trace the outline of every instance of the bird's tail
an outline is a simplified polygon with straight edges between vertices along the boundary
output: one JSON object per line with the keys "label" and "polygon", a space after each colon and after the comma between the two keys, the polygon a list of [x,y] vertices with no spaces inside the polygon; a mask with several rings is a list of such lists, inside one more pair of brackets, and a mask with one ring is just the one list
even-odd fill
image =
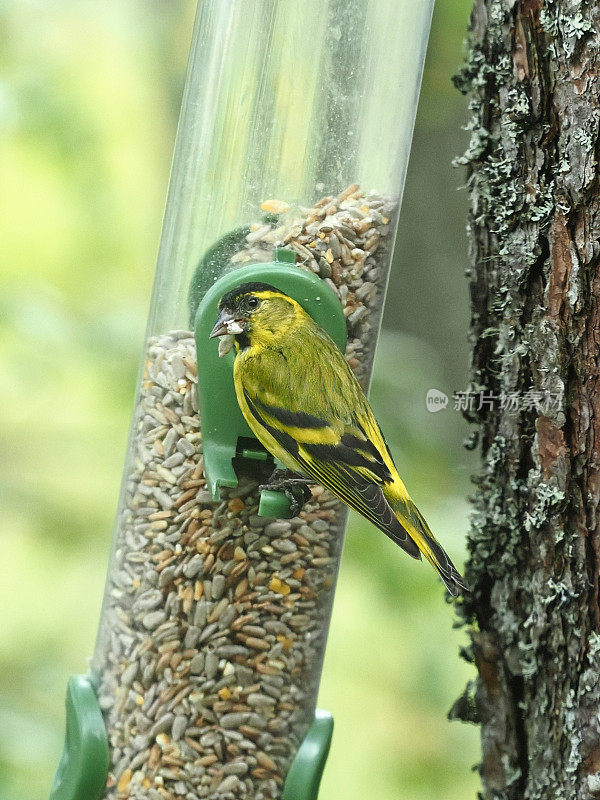
{"label": "bird's tail", "polygon": [[407,493],[403,498],[389,496],[388,500],[398,520],[417,546],[419,550],[436,570],[449,591],[454,597],[465,591],[469,591],[466,583],[443,548],[435,538],[425,520]]}

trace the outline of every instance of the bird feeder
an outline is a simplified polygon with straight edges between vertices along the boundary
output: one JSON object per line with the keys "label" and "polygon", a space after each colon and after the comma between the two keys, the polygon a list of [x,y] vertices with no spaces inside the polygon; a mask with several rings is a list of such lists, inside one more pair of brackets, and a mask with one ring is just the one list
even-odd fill
{"label": "bird feeder", "polygon": [[152,301],[97,642],[88,675],[71,678],[67,696],[67,739],[51,795],[52,800],[148,799],[307,800],[315,799],[332,732],[332,716],[315,708],[346,518],[346,509],[322,487],[313,487],[310,499],[295,517],[285,494],[259,491],[276,464],[254,437],[237,407],[232,379],[232,354],[219,354],[217,341],[208,337],[221,295],[247,280],[266,282],[294,297],[336,341],[364,388],[368,387],[388,277],[431,14],[430,0],[205,0],[199,4],[178,131]]}

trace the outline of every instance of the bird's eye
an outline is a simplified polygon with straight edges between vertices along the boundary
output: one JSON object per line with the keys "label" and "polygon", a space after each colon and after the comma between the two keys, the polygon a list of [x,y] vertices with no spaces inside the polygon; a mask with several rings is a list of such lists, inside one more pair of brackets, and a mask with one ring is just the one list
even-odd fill
{"label": "bird's eye", "polygon": [[259,303],[259,302],[258,298],[254,297],[250,297],[247,302],[248,308],[252,310],[254,310],[258,307]]}

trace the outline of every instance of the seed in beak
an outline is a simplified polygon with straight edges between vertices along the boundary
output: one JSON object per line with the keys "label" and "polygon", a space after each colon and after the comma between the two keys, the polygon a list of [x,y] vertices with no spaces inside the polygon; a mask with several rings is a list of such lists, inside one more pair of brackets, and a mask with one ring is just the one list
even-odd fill
{"label": "seed in beak", "polygon": [[230,323],[235,321],[235,317],[230,311],[223,309],[220,313],[218,318],[210,334],[210,338],[215,338],[229,333],[228,326]]}

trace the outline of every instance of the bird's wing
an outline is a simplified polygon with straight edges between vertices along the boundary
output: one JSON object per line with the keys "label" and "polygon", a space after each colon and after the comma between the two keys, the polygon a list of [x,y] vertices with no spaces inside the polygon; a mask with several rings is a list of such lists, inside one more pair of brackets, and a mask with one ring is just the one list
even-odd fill
{"label": "bird's wing", "polygon": [[[311,411],[293,411],[266,401],[259,393],[244,387],[244,398],[254,420],[290,457],[304,472],[374,524],[413,557],[420,558],[420,551],[397,518],[383,493],[383,485],[393,480],[389,464],[391,460],[379,428],[369,409],[364,424],[348,415],[346,419],[327,418]],[[365,431],[376,428],[377,436],[369,437]],[[378,440],[379,447],[372,440]]]}

